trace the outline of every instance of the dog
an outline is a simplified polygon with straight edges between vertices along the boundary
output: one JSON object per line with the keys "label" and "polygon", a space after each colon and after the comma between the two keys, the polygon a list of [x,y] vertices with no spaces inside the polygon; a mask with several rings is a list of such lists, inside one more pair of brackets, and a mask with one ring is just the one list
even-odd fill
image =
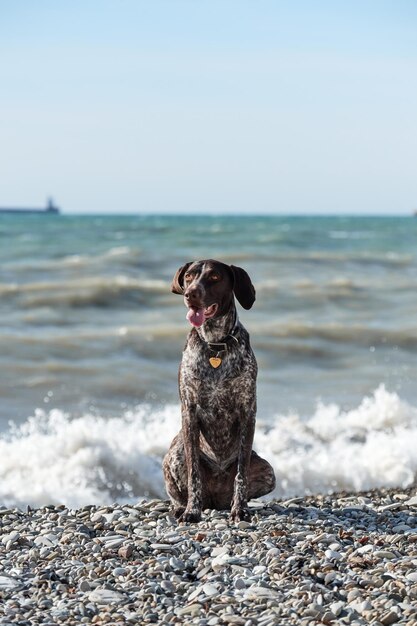
{"label": "dog", "polygon": [[247,500],[270,493],[275,487],[275,476],[272,466],[252,450],[255,426],[257,362],[250,345],[248,332],[239,321],[235,304],[235,297],[244,309],[250,310],[255,300],[255,289],[246,271],[241,268],[210,259],[187,263],[177,270],[170,291],[183,296],[188,312],[186,317],[193,327],[188,336],[179,370],[179,390],[181,403],[182,425],[180,432],[173,440],[163,462],[163,469],[166,489],[170,499],[174,516],[181,522],[199,522],[203,508],[230,509],[230,516],[233,521],[249,519]]}

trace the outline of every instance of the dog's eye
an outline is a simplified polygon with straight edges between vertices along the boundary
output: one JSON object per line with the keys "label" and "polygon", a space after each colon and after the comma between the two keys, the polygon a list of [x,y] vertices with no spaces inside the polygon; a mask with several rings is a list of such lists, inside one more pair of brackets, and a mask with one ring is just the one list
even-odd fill
{"label": "dog's eye", "polygon": [[189,273],[186,273],[184,277],[186,281],[191,281],[193,279],[193,275]]}
{"label": "dog's eye", "polygon": [[215,281],[216,281],[220,280],[220,276],[217,274],[211,274],[210,276],[210,280]]}

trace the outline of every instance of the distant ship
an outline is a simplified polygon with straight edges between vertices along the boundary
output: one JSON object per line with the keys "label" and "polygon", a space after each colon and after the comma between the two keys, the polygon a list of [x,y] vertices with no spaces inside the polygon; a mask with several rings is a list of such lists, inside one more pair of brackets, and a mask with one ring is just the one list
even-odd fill
{"label": "distant ship", "polygon": [[17,214],[60,214],[60,209],[54,205],[52,198],[49,198],[47,204],[45,208],[4,208],[0,207],[0,213]]}

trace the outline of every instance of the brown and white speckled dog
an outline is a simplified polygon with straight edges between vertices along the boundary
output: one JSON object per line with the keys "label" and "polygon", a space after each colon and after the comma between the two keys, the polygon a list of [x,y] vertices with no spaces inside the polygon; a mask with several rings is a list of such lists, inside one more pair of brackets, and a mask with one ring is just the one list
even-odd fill
{"label": "brown and white speckled dog", "polygon": [[247,500],[267,494],[275,488],[274,471],[268,462],[258,456],[252,449],[255,425],[257,363],[249,342],[249,334],[238,320],[234,296],[245,309],[250,309],[255,301],[255,290],[248,275],[243,269],[212,260],[205,260],[185,264],[177,271],[172,284],[172,292],[183,295],[188,310],[187,319],[194,327],[188,335],[179,372],[179,386],[182,415],[182,429],[173,441],[163,463],[166,490],[172,502],[174,515],[181,521],[190,522],[200,521],[202,508],[231,509],[231,518],[236,521],[248,518]]}

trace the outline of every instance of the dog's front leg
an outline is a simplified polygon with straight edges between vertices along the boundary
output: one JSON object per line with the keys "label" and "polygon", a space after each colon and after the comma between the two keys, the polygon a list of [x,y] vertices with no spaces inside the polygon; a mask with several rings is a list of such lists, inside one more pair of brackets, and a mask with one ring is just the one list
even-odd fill
{"label": "dog's front leg", "polygon": [[197,406],[194,404],[183,407],[182,414],[182,428],[184,444],[184,448],[187,470],[188,499],[186,509],[179,518],[179,521],[186,522],[197,522],[201,520],[202,498],[202,487],[200,469],[200,459],[199,438],[200,432],[197,419]]}
{"label": "dog's front leg", "polygon": [[256,408],[255,403],[241,422],[238,461],[236,474],[234,484],[234,490],[233,499],[231,505],[231,512],[230,516],[233,521],[239,521],[247,519],[250,517],[247,506],[248,488],[248,479],[251,455],[254,437]]}

